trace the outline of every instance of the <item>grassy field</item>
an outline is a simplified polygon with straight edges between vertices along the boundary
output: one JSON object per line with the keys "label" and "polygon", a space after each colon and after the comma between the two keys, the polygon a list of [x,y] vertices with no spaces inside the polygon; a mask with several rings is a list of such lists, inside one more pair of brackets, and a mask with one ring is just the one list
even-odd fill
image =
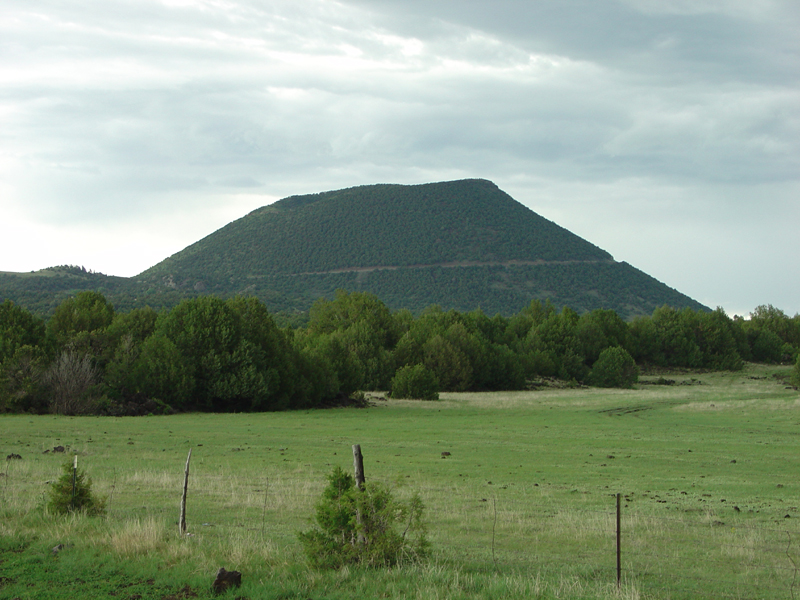
{"label": "grassy field", "polygon": [[[235,415],[194,414],[137,418],[26,416],[0,416],[0,452],[21,454],[22,460],[7,460],[0,481],[0,598],[206,598],[218,567],[243,572],[243,586],[225,597],[323,599],[380,598],[791,598],[800,594],[800,482],[800,395],[780,379],[789,369],[749,365],[743,372],[671,374],[675,385],[640,385],[637,390],[555,389],[530,392],[443,395],[439,402],[376,400],[374,408]],[[400,499],[418,490],[424,500],[433,552],[428,563],[380,570],[349,568],[326,573],[307,567],[296,534],[308,527],[326,476],[336,464],[350,470],[354,443],[362,444],[367,479],[385,482]],[[109,504],[105,517],[52,516],[43,509],[49,484],[74,454]],[[193,450],[187,508],[188,537],[178,535],[179,505],[188,448]],[[622,494],[622,588],[616,586],[616,493]],[[58,445],[69,448],[65,454],[51,452]]]}

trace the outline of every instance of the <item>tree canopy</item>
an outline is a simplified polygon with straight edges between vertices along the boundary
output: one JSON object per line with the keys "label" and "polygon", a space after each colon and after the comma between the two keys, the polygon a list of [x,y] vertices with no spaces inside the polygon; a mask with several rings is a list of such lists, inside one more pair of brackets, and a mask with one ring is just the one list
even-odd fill
{"label": "tree canopy", "polygon": [[395,397],[435,398],[442,391],[520,390],[540,378],[553,377],[578,384],[625,388],[635,384],[640,367],[652,367],[737,370],[746,359],[795,365],[800,355],[800,320],[770,306],[758,307],[750,320],[729,318],[720,308],[711,312],[663,306],[628,323],[611,310],[599,309],[582,314],[535,299],[515,315],[489,317],[480,310],[462,312],[431,306],[416,317],[408,310],[392,311],[377,297],[369,293],[339,291],[332,299],[318,299],[306,324],[280,329],[265,305],[255,297],[220,298],[208,295],[182,301],[172,309],[155,310],[148,307],[118,312],[102,294],[84,291],[61,303],[47,322],[11,302],[0,303],[0,410],[66,413],[138,414],[176,410],[255,411],[318,407],[345,403],[358,390],[390,390]]}

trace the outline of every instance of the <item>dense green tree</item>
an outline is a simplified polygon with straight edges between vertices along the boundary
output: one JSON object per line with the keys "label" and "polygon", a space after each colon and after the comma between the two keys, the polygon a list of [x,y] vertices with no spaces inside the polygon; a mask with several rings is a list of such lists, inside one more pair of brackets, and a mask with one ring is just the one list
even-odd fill
{"label": "dense green tree", "polygon": [[425,400],[439,400],[439,382],[434,372],[423,365],[419,364],[411,366],[405,366],[398,369],[391,383],[391,396],[398,399],[407,398]]}
{"label": "dense green tree", "polygon": [[629,324],[630,338],[630,352],[634,359],[639,363],[645,363],[653,365],[661,365],[665,364],[665,359],[660,349],[660,339],[654,321],[650,316],[641,316],[636,318]]}
{"label": "dense green tree", "polygon": [[749,328],[760,330],[766,329],[776,334],[784,343],[788,343],[796,347],[800,346],[800,320],[797,314],[793,320],[787,316],[785,312],[771,305],[760,305],[751,313],[749,323]]}
{"label": "dense green tree", "polygon": [[124,392],[123,396],[130,398],[140,396],[161,401],[176,409],[185,409],[191,407],[190,398],[196,386],[189,366],[175,344],[166,335],[154,335],[147,338],[141,345],[135,357],[130,361],[117,360],[109,366],[108,373],[111,383]]}
{"label": "dense green tree", "polygon": [[[470,367],[471,375],[467,389],[473,390],[484,389],[487,379],[490,375],[488,368],[490,345],[469,320],[465,318],[463,322],[456,322],[449,326],[443,335],[444,339],[454,348],[465,356]],[[469,329],[467,325],[472,325]]]}
{"label": "dense green tree", "polygon": [[45,343],[45,324],[43,320],[33,315],[25,309],[8,300],[0,303],[0,365],[6,360],[12,358],[18,349],[23,346],[43,347]]}
{"label": "dense green tree", "polygon": [[752,354],[746,329],[746,323],[744,318],[736,314],[731,321],[731,332],[736,343],[736,348],[737,352],[743,361],[752,361]]}
{"label": "dense green tree", "polygon": [[580,352],[587,366],[591,366],[598,358],[601,352],[606,348],[613,346],[627,347],[630,343],[630,333],[627,325],[613,310],[597,309],[580,316],[576,325],[575,334],[578,339]]}
{"label": "dense green tree", "polygon": [[425,342],[423,346],[423,365],[435,374],[443,391],[465,391],[469,389],[472,383],[473,372],[468,356],[461,350],[440,334],[436,334]]}
{"label": "dense green tree", "polygon": [[388,308],[373,294],[357,292],[349,293],[343,290],[338,290],[333,301],[321,298],[315,302],[310,311],[309,330],[315,333],[331,333],[335,331],[345,331],[357,323],[366,322],[375,335],[379,337],[379,343],[385,347],[395,345],[397,338],[396,324]]}
{"label": "dense green tree", "polygon": [[241,319],[243,338],[249,341],[257,350],[253,358],[255,367],[268,372],[268,376],[271,380],[269,401],[272,409],[306,405],[306,401],[297,385],[300,375],[297,367],[298,355],[284,331],[279,329],[264,304],[254,297],[236,297],[226,302]]}
{"label": "dense green tree", "polygon": [[363,387],[365,379],[364,365],[349,349],[342,333],[335,332],[330,334],[316,335],[307,334],[297,336],[301,354],[306,357],[308,378],[311,385],[309,392],[313,397],[317,397],[322,400],[329,400],[341,395],[348,396]]}
{"label": "dense green tree", "polygon": [[45,413],[48,409],[48,399],[44,376],[48,363],[48,358],[42,347],[25,345],[17,348],[13,356],[0,363],[0,412],[24,412]]}
{"label": "dense green tree", "polygon": [[403,335],[409,331],[413,324],[414,320],[414,315],[409,309],[401,309],[392,313],[392,319],[394,323],[394,328],[397,334],[399,340]]}
{"label": "dense green tree", "polygon": [[752,312],[749,320],[742,320],[740,324],[745,333],[751,351],[752,359],[758,362],[777,363],[792,363],[800,348],[800,314],[791,319],[781,310],[769,305],[761,305]]}
{"label": "dense green tree", "polygon": [[516,390],[523,389],[525,385],[525,370],[523,358],[512,351],[508,346],[500,344],[491,344],[486,351],[487,357],[481,379],[483,389],[490,390]]}
{"label": "dense green tree", "polygon": [[[105,385],[110,396],[116,399],[124,398],[129,400],[134,396],[142,396],[141,388],[145,383],[139,380],[134,372],[134,368],[140,356],[143,345],[155,331],[158,313],[149,307],[130,310],[126,313],[116,313],[105,334],[106,344],[103,360]],[[156,396],[163,400],[163,396]]]}
{"label": "dense green tree", "polygon": [[764,328],[759,329],[753,328],[748,331],[748,336],[751,347],[751,354],[754,361],[768,363],[777,363],[781,362],[784,344],[780,336],[770,329]]}
{"label": "dense green tree", "polygon": [[399,340],[394,350],[395,364],[399,367],[424,363],[425,358],[423,349],[427,341],[437,335],[442,335],[455,321],[456,314],[454,310],[446,314],[439,306],[430,306],[416,319],[410,325],[408,329]]}
{"label": "dense green tree", "polygon": [[498,314],[490,318],[480,310],[476,310],[468,313],[464,314],[464,323],[469,331],[479,335],[482,339],[491,344],[507,344],[509,340],[507,333],[509,325],[508,320]]}
{"label": "dense green tree", "polygon": [[42,382],[44,370],[48,362],[47,355],[48,346],[46,342],[45,325],[44,321],[8,300],[0,304],[0,411],[18,412],[23,411],[43,412],[46,408],[46,400]]}
{"label": "dense green tree", "polygon": [[[190,396],[198,408],[226,411],[237,410],[275,410],[289,407],[294,396],[292,373],[286,368],[291,357],[291,346],[267,313],[254,300],[234,299],[227,301],[208,296],[182,302],[169,312],[159,317],[155,334],[165,336],[174,344],[188,369],[193,386]],[[286,377],[282,385],[282,376]]]}
{"label": "dense green tree", "polygon": [[114,317],[114,308],[102,293],[91,291],[84,291],[78,293],[75,297],[67,299],[58,306],[48,323],[48,329],[58,344],[63,347],[69,343],[96,354],[102,349],[103,340],[102,335],[112,322]]}
{"label": "dense green tree", "polygon": [[718,307],[715,311],[707,313],[697,313],[697,321],[695,338],[703,354],[703,367],[719,370],[738,370],[742,368],[743,362],[738,350],[737,329],[732,321],[726,314],[723,309]]}
{"label": "dense green tree", "polygon": [[512,340],[525,340],[531,329],[541,325],[548,317],[556,312],[556,308],[549,300],[544,304],[538,300],[533,300],[530,304],[525,307],[518,313],[508,319],[507,332],[508,338]]}
{"label": "dense green tree", "polygon": [[158,316],[158,312],[149,307],[137,308],[124,313],[115,313],[112,321],[107,330],[109,341],[112,346],[116,345],[123,337],[129,337],[134,344],[140,344],[146,340],[155,330]]}
{"label": "dense green tree", "polygon": [[338,291],[334,300],[320,299],[312,306],[308,328],[309,340],[315,337],[337,333],[346,350],[360,363],[364,376],[363,386],[372,389],[387,389],[394,370],[394,361],[391,351],[400,336],[400,323],[394,319],[386,306],[372,294]]}
{"label": "dense green tree", "polygon": [[593,366],[589,379],[592,385],[599,387],[631,388],[638,379],[638,369],[632,356],[622,347],[617,346],[604,349]]}
{"label": "dense green tree", "polygon": [[188,368],[193,386],[190,396],[198,408],[205,409],[223,409],[228,400],[238,403],[238,398],[220,398],[215,395],[215,390],[220,382],[235,376],[239,366],[233,357],[242,358],[237,352],[241,338],[239,323],[231,309],[220,299],[212,297],[201,297],[196,299],[184,301],[169,312],[159,316],[156,330],[158,334],[168,338],[175,347]]}
{"label": "dense green tree", "polygon": [[631,325],[633,356],[636,361],[667,367],[683,367],[698,368],[703,366],[704,359],[702,351],[696,340],[695,333],[698,318],[696,312],[689,309],[677,310],[667,305],[654,310],[652,317],[636,319]]}
{"label": "dense green tree", "polygon": [[529,331],[522,348],[526,356],[527,376],[531,377],[539,375],[555,376],[568,381],[583,381],[590,370],[585,366],[577,331],[579,318],[576,312],[566,307],[560,313],[548,311],[543,320]]}
{"label": "dense green tree", "polygon": [[443,311],[437,307],[431,307],[413,322],[394,348],[395,361],[398,367],[423,364],[438,375],[441,390],[518,389],[524,385],[524,371],[521,361],[505,343],[510,337],[508,324],[502,317],[488,318],[480,311],[464,314],[453,311]]}

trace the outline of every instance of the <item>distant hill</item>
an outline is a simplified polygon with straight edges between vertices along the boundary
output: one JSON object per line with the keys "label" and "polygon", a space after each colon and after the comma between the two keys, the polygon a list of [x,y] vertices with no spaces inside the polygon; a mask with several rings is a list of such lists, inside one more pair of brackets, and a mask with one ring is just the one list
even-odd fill
{"label": "distant hill", "polygon": [[433,304],[464,311],[480,308],[488,314],[514,314],[533,299],[549,300],[558,306],[567,305],[580,312],[597,308],[612,308],[625,318],[650,313],[661,304],[698,309],[707,308],[625,263],[617,263],[610,254],[521,205],[489,180],[464,180],[411,186],[397,185],[373,185],[287,198],[249,213],[133,278],[110,278],[92,273],[50,272],[46,281],[34,274],[0,276],[0,295],[30,305],[39,290],[55,286],[59,294],[80,283],[104,292],[120,309],[141,305],[171,306],[183,298],[209,293],[220,295],[251,294],[260,297],[272,311],[306,310],[319,296],[332,297],[337,288],[373,292],[393,309],[407,308],[416,313]]}

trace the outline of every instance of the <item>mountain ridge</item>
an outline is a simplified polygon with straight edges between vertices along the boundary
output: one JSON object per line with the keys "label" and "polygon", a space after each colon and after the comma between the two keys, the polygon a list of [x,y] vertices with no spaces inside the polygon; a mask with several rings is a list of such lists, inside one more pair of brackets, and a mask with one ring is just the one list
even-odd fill
{"label": "mountain ridge", "polygon": [[[324,272],[339,268],[380,265],[407,266],[467,260],[476,258],[501,260],[528,258],[531,252],[543,259],[586,258],[612,258],[608,253],[583,240],[564,244],[573,234],[524,207],[487,180],[472,179],[410,186],[395,184],[375,184],[300,196],[291,196],[250,212],[139,275],[145,277],[165,271],[177,261],[179,270],[188,269],[185,260],[203,249],[203,242],[216,238],[218,246],[226,246],[225,251],[217,253],[220,261],[227,254],[226,269],[235,270],[233,263],[257,266],[260,272],[279,273]],[[535,219],[543,238],[523,240],[520,221]],[[259,240],[248,248],[240,248],[237,243],[244,236],[267,230],[274,238]],[[509,234],[523,247],[510,247],[499,238]],[[306,243],[313,243],[316,251],[313,255],[303,250]],[[488,221],[483,211],[494,212],[493,220]],[[252,257],[264,254],[268,258],[254,261]],[[340,244],[342,235],[347,237],[347,246]],[[563,256],[565,246],[569,248],[569,256]]]}
{"label": "mountain ridge", "polygon": [[[337,289],[372,292],[393,309],[406,308],[417,314],[432,304],[463,311],[479,308],[488,313],[514,314],[535,299],[570,306],[579,312],[609,307],[625,318],[650,313],[660,305],[708,309],[699,303],[624,262],[616,262],[608,252],[528,209],[487,179],[468,179],[415,185],[376,184],[288,197],[254,210],[129,279],[94,279],[117,305],[128,307],[149,304],[154,307],[170,307],[183,298],[210,293],[225,297],[240,294],[257,296],[273,311],[304,311],[319,297],[332,297]],[[7,287],[9,276],[0,276],[0,295]]]}

